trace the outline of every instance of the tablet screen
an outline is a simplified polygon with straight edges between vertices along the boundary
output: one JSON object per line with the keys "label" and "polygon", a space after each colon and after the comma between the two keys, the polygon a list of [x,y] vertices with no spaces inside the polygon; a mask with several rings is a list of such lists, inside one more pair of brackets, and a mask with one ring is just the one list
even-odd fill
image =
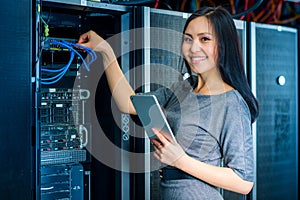
{"label": "tablet screen", "polygon": [[131,96],[131,100],[139,117],[144,128],[149,138],[156,138],[156,135],[153,133],[152,128],[154,128],[158,130],[161,130],[165,135],[167,137],[175,142],[176,142],[176,140],[173,133],[163,112],[160,105],[159,104],[156,97],[153,95],[133,95],[135,96]]}

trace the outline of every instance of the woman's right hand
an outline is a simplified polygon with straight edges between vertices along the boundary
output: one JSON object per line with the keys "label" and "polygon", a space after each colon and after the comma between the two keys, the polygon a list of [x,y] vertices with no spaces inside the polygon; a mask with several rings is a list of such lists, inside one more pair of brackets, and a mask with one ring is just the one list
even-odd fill
{"label": "woman's right hand", "polygon": [[82,45],[89,48],[94,49],[100,44],[104,42],[104,43],[108,43],[105,40],[96,33],[93,31],[91,30],[81,35],[78,41],[78,44]]}
{"label": "woman's right hand", "polygon": [[93,31],[91,30],[81,35],[78,41],[78,44],[89,48],[92,49],[97,52],[101,53],[101,54],[103,58],[104,66],[105,68],[109,66],[111,64],[116,61],[116,58],[114,52],[109,43],[96,33]]}
{"label": "woman's right hand", "polygon": [[130,96],[135,94],[135,93],[124,75],[119,65],[116,57],[113,50],[108,42],[101,37],[93,31],[88,31],[80,36],[79,41],[78,39],[78,44],[94,50],[95,51],[101,53],[101,59],[98,59],[103,62],[103,64],[109,87],[117,105],[121,112],[126,113],[133,114],[137,114],[130,100]]}

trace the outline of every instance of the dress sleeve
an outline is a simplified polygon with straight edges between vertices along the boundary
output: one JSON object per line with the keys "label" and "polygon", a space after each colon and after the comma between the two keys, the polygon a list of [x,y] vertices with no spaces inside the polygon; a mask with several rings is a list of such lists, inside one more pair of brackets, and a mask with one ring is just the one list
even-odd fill
{"label": "dress sleeve", "polygon": [[251,124],[251,118],[249,109],[247,105],[244,100],[240,97],[236,103],[232,102],[228,102],[232,105],[228,106],[223,132],[221,135],[221,141],[222,151],[224,158],[224,165],[234,170],[235,173],[243,179],[249,181],[254,182],[254,165],[253,142],[253,138]]}
{"label": "dress sleeve", "polygon": [[[141,95],[145,94],[150,95],[154,95],[156,96],[158,101],[160,105],[164,107],[166,105],[171,94],[169,90],[168,92],[168,88],[162,87],[161,87],[157,89],[157,90],[149,92],[143,93],[136,93],[136,95]],[[142,124],[138,116],[136,115],[130,115],[132,120],[137,124],[137,125],[142,126]]]}
{"label": "dress sleeve", "polygon": [[167,103],[170,97],[171,93],[168,88],[162,87],[158,88],[157,90],[145,93],[143,94],[151,95],[155,95],[158,101],[161,106],[165,106]]}
{"label": "dress sleeve", "polygon": [[[155,91],[146,93],[147,94],[152,94],[156,96],[158,100],[158,101],[162,107],[166,107],[175,103],[177,103],[183,101],[187,95],[188,95],[192,88],[191,82],[190,79],[188,79],[186,80],[173,83],[170,87],[161,87]],[[191,79],[194,78],[196,77],[191,77]]]}

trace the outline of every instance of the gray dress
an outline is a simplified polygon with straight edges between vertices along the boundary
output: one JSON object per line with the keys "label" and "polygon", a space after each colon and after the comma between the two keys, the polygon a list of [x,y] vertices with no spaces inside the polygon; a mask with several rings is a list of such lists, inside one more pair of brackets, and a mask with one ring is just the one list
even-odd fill
{"label": "gray dress", "polygon": [[[246,103],[238,91],[233,90],[217,95],[203,95],[194,93],[190,85],[187,81],[183,81],[168,89],[164,88],[159,89],[150,93],[155,94],[163,108],[171,127],[176,135],[178,142],[189,156],[206,163],[217,166],[223,165],[232,168],[236,174],[246,181],[253,181],[254,170],[253,149],[250,112]],[[190,199],[195,200],[214,200],[223,199],[218,188],[217,188],[197,179],[183,179],[181,180],[162,180],[160,184],[160,198],[166,200],[186,200]]]}

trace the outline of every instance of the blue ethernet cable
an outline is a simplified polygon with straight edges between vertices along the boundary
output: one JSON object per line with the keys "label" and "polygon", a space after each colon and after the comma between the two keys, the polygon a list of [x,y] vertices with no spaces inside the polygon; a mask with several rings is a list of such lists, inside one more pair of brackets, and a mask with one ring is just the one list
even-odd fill
{"label": "blue ethernet cable", "polygon": [[[81,45],[69,42],[63,41],[60,42],[53,39],[52,44],[57,44],[67,48],[71,53],[70,59],[67,65],[60,69],[50,69],[42,68],[41,71],[43,72],[56,73],[60,73],[53,77],[45,78],[41,78],[41,84],[49,84],[47,85],[53,84],[59,81],[65,74],[69,68],[74,58],[75,54],[77,54],[82,60],[85,67],[87,71],[90,71],[89,66],[89,65],[97,59],[97,56],[95,52],[91,49]],[[72,47],[74,47],[79,48],[84,50],[93,58],[87,63],[85,60],[79,52]]]}
{"label": "blue ethernet cable", "polygon": [[86,68],[87,71],[90,71],[89,67],[88,66],[88,65],[85,60],[80,53],[71,46],[62,42],[59,42],[55,40],[53,40],[52,43],[54,44],[58,44],[68,48],[72,52],[76,53],[82,60],[85,68]]}
{"label": "blue ethernet cable", "polygon": [[64,70],[66,66],[64,67],[63,67],[59,69],[53,69],[41,68],[42,73],[43,72],[47,72],[54,73],[60,72]]}
{"label": "blue ethernet cable", "polygon": [[62,43],[63,43],[70,46],[85,50],[92,58],[92,60],[87,63],[89,65],[94,62],[97,58],[97,56],[95,52],[94,50],[93,52],[93,50],[89,48],[78,44],[65,41],[62,41]]}
{"label": "blue ethernet cable", "polygon": [[[55,76],[54,77],[46,78],[41,78],[41,84],[48,85],[53,84],[59,81],[65,74],[69,68],[74,58],[75,54],[73,51],[71,51],[70,58],[69,62],[62,68],[58,70],[62,71],[61,72]],[[42,69],[42,71],[46,71],[49,69]],[[50,70],[53,71],[55,70]]]}

